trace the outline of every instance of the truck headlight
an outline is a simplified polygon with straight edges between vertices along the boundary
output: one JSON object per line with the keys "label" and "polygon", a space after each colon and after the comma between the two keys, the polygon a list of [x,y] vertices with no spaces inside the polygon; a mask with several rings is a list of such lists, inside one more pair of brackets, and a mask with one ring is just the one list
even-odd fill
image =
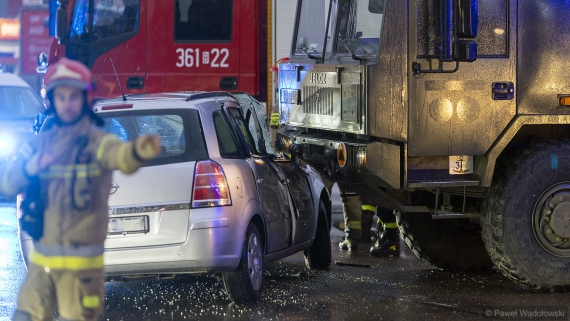
{"label": "truck headlight", "polygon": [[0,133],[0,157],[5,157],[11,155],[15,150],[15,140],[11,135],[3,133]]}

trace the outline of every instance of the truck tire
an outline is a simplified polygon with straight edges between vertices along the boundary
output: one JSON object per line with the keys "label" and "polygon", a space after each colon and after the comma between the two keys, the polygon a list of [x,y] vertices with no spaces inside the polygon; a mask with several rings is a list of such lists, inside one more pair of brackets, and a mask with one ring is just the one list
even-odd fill
{"label": "truck tire", "polygon": [[556,292],[570,292],[570,272],[568,266],[570,259],[570,225],[568,221],[570,217],[568,210],[570,206],[570,139],[538,142],[513,157],[510,163],[503,168],[496,168],[493,183],[486,197],[484,216],[482,220],[483,237],[487,250],[498,269],[507,277],[526,288],[533,290]]}
{"label": "truck tire", "polygon": [[256,302],[260,299],[264,284],[264,268],[263,264],[264,256],[263,246],[259,232],[254,223],[250,222],[244,240],[241,258],[238,266],[234,271],[228,272],[222,272],[222,277],[225,288],[231,301],[238,303]]}
{"label": "truck tire", "polygon": [[485,249],[481,234],[481,229],[478,224],[471,223],[466,219],[432,219],[430,213],[398,213],[396,217],[402,238],[417,257],[445,270],[452,270],[467,271],[491,268],[493,264]]}
{"label": "truck tire", "polygon": [[321,199],[319,207],[318,219],[314,243],[309,248],[304,250],[305,263],[308,268],[313,269],[327,269],[330,265],[332,257],[331,251],[330,230],[327,218],[328,214],[324,203]]}

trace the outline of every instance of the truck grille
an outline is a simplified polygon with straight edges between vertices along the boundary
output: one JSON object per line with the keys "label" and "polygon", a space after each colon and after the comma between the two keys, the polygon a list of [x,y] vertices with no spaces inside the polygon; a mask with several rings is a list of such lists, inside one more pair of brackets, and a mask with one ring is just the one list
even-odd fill
{"label": "truck grille", "polygon": [[333,98],[335,91],[339,91],[341,89],[333,87],[311,86],[303,86],[302,95],[302,99],[303,109],[304,113],[324,115],[331,116],[333,115]]}

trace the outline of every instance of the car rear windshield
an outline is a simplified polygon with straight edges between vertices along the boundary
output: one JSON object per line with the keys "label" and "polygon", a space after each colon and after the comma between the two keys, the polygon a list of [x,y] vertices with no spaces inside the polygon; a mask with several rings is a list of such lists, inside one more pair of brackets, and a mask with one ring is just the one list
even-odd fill
{"label": "car rear windshield", "polygon": [[162,150],[161,155],[145,164],[148,166],[169,164],[207,159],[208,155],[206,147],[198,111],[194,110],[157,110],[152,111],[127,111],[97,114],[105,119],[105,124],[103,130],[110,132],[118,136],[121,140],[125,141],[134,140],[140,136],[148,134],[160,137]]}
{"label": "car rear windshield", "polygon": [[0,86],[0,119],[10,119],[33,118],[39,113],[40,113],[46,110],[41,100],[38,95],[34,93],[32,89],[26,87],[8,86]]}

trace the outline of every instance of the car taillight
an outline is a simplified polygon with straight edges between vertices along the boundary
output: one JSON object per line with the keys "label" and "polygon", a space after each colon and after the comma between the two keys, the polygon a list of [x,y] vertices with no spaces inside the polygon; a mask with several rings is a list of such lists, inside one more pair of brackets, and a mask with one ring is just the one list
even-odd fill
{"label": "car taillight", "polygon": [[213,161],[209,160],[197,162],[195,170],[193,195],[192,202],[192,207],[207,207],[231,205],[231,201],[228,184],[224,173],[221,166]]}

